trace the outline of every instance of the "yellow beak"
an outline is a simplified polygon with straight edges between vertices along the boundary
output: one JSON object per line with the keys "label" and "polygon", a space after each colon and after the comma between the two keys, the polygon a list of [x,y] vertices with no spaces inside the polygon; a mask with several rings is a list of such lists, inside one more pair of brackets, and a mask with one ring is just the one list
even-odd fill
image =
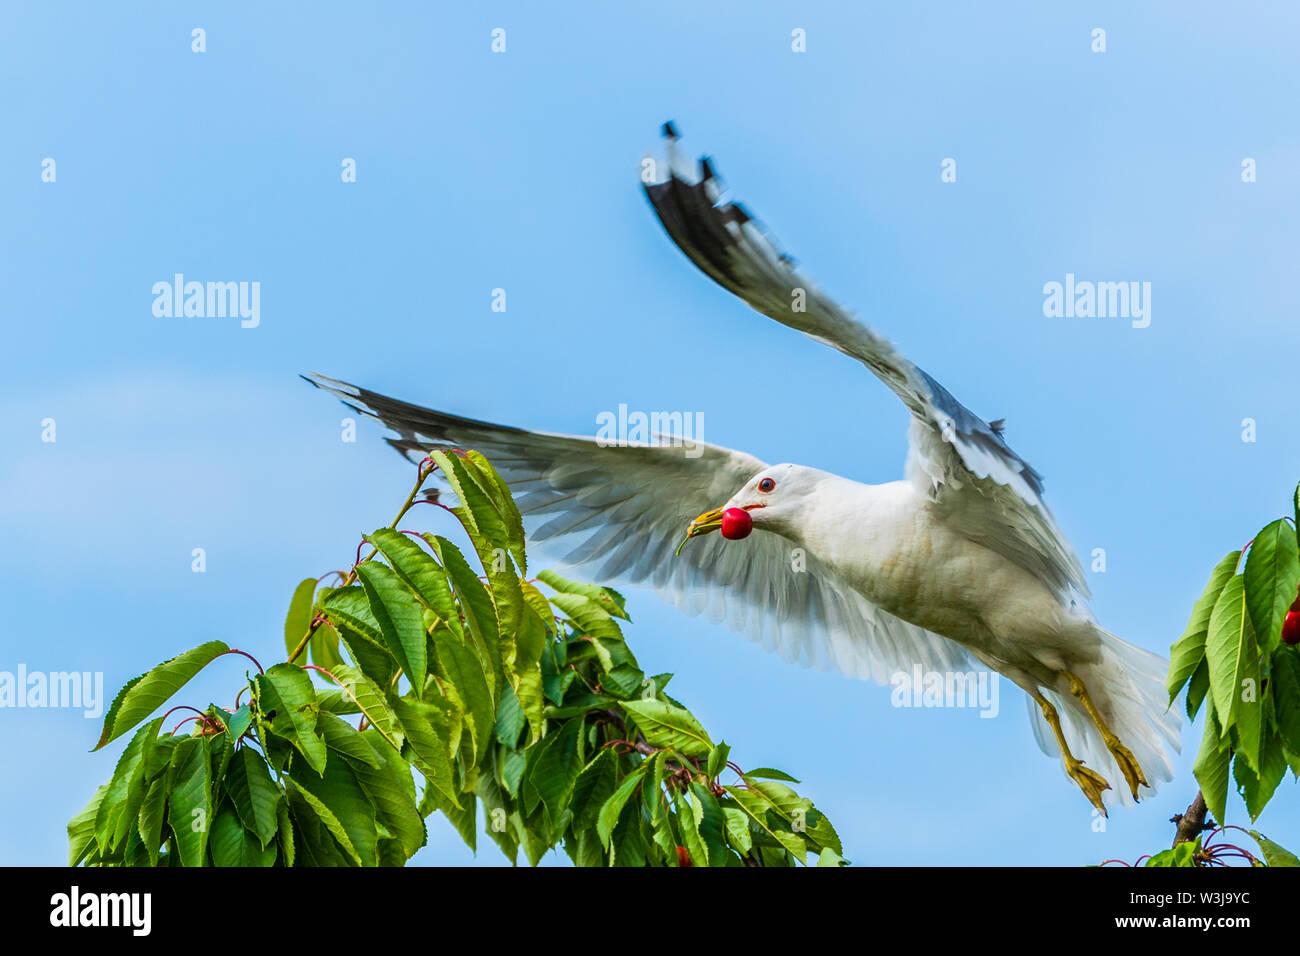
{"label": "yellow beak", "polygon": [[692,538],[704,535],[716,530],[721,527],[724,508],[715,508],[700,515],[690,522],[686,532],[686,536],[676,550],[675,556],[679,556],[687,542]]}

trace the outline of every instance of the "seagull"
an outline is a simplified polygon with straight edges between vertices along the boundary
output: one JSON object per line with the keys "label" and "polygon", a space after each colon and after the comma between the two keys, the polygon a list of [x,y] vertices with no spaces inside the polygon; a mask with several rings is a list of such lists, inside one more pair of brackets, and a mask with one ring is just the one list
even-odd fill
{"label": "seagull", "polygon": [[642,189],[669,238],[701,272],[755,310],[860,362],[897,395],[910,414],[909,450],[902,479],[873,485],[794,463],[769,464],[743,452],[697,441],[685,455],[681,441],[657,440],[621,444],[499,425],[425,408],[315,373],[302,377],[398,433],[386,441],[415,462],[434,449],[477,449],[491,460],[515,495],[530,542],[567,569],[598,583],[646,585],[687,613],[723,623],[789,660],[884,684],[900,672],[965,673],[974,659],[1025,691],[1036,741],[1045,754],[1058,754],[1066,773],[1101,815],[1110,778],[1124,780],[1117,799],[1127,807],[1172,777],[1181,724],[1165,693],[1166,660],[1103,629],[1088,609],[1089,590],[1082,567],[1043,499],[1043,479],[1004,439],[1005,421],[986,422],[957,401],[943,386],[802,276],[794,261],[741,205],[728,200],[710,158],[692,167],[680,159],[676,127],[663,126],[667,156],[642,161]]}

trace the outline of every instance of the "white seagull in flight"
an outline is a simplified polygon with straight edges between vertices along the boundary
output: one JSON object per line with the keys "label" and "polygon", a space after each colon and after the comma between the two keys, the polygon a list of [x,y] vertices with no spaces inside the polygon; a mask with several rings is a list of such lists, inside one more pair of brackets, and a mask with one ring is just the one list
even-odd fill
{"label": "white seagull in flight", "polygon": [[[673,124],[665,124],[667,163],[646,165],[645,193],[673,243],[705,274],[759,312],[857,359],[894,391],[912,415],[905,479],[873,486],[794,463],[769,465],[743,452],[705,444],[697,458],[684,454],[680,444],[603,445],[590,438],[529,431],[425,409],[313,373],[307,379],[399,433],[388,442],[415,461],[432,448],[475,448],[488,456],[514,491],[530,540],[584,576],[602,583],[647,584],[690,615],[705,614],[798,663],[836,667],[846,674],[884,684],[899,671],[966,672],[971,656],[1025,690],[1037,741],[1045,753],[1059,752],[1067,774],[1102,813],[1108,779],[1123,778],[1118,797],[1126,806],[1173,776],[1169,748],[1179,749],[1179,716],[1168,707],[1164,660],[1102,629],[1086,609],[1088,588],[1081,565],[1044,503],[1042,477],[1003,441],[1001,422],[988,425],[889,343],[802,278],[792,261],[739,205],[728,202],[707,158],[694,170],[679,166]],[[791,557],[796,547],[806,555],[801,571]]]}

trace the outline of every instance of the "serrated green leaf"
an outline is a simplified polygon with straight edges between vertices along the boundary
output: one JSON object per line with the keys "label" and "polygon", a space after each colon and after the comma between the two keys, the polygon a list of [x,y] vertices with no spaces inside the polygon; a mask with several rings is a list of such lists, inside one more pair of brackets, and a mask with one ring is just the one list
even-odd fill
{"label": "serrated green leaf", "polygon": [[379,760],[368,743],[363,738],[361,733],[341,718],[323,711],[318,714],[317,727],[327,747],[356,762],[366,763],[375,768],[380,767]]}
{"label": "serrated green leaf", "polygon": [[1256,830],[1249,830],[1250,834],[1260,846],[1266,863],[1271,867],[1300,867],[1300,859],[1294,854],[1268,839]]}
{"label": "serrated green leaf", "polygon": [[404,698],[392,698],[391,705],[399,721],[407,744],[414,761],[429,785],[437,789],[444,799],[457,807],[461,806],[448,753],[448,741],[438,735],[429,717],[430,705]]}
{"label": "serrated green leaf", "polygon": [[286,654],[292,654],[302,639],[307,635],[313,616],[313,600],[317,585],[316,578],[305,578],[295,587],[285,620],[284,631]]}
{"label": "serrated green leaf", "polygon": [[334,673],[341,683],[342,690],[367,720],[395,751],[401,749],[401,733],[393,713],[383,693],[375,683],[359,670],[346,666],[335,668]]}
{"label": "serrated green leaf", "polygon": [[[347,831],[333,811],[314,794],[290,778],[285,778],[286,792],[289,798],[291,807],[298,814],[308,815],[326,829],[336,845],[345,855],[345,859],[353,865],[358,866],[363,865],[361,856],[353,845]],[[310,852],[312,848],[311,844],[305,841],[299,844],[296,838],[308,836],[301,826],[295,830],[295,850]],[[304,816],[299,816],[300,823]]]}
{"label": "serrated green leaf", "polygon": [[575,581],[564,577],[550,569],[540,571],[537,577],[556,591],[565,594],[579,595],[594,601],[606,614],[631,621],[625,610],[626,601],[623,595],[611,588]]}
{"label": "serrated green leaf", "polygon": [[1229,770],[1232,754],[1228,747],[1220,747],[1220,730],[1212,710],[1207,716],[1207,723],[1200,750],[1193,769],[1209,811],[1220,824],[1224,823]]}
{"label": "serrated green leaf", "polygon": [[597,819],[597,832],[604,847],[608,850],[612,833],[618,822],[625,806],[637,787],[644,778],[644,770],[646,765],[642,764],[625,778],[601,807]]}
{"label": "serrated green leaf", "polygon": [[426,636],[418,603],[407,587],[391,568],[376,562],[367,562],[358,566],[357,571],[370,603],[371,611],[379,625],[385,644],[398,662],[418,697],[423,687],[427,673],[427,649]]}
{"label": "serrated green leaf", "polygon": [[1209,666],[1210,693],[1224,732],[1235,727],[1238,733],[1238,751],[1254,767],[1258,767],[1261,722],[1259,654],[1248,612],[1243,578],[1237,575],[1226,583],[1211,614],[1206,649]]}
{"label": "serrated green leaf", "polygon": [[176,858],[174,862],[187,867],[203,866],[206,856],[207,844],[214,809],[212,805],[211,772],[207,739],[200,737],[189,737],[181,740],[173,751],[171,770],[172,785],[168,801],[168,822],[175,840]]}
{"label": "serrated green leaf", "polygon": [[228,802],[222,805],[213,821],[209,845],[213,863],[219,867],[268,867],[274,864],[277,852],[275,845],[267,846],[259,842],[256,836],[245,828],[235,811]]}
{"label": "serrated green leaf", "polygon": [[713,744],[704,729],[690,712],[666,702],[657,700],[621,701],[622,709],[633,716],[638,726],[651,746],[674,749],[687,756],[704,757],[713,749]]}
{"label": "serrated green leaf", "polygon": [[[322,806],[327,807],[347,836],[347,845],[351,846],[362,866],[378,866],[376,815],[374,807],[350,764],[344,760],[335,759],[327,762],[323,775],[295,766],[292,782],[317,798]],[[322,820],[337,840],[338,834],[323,816]],[[319,808],[312,806],[320,817]]]}
{"label": "serrated green leaf", "polygon": [[272,778],[263,756],[248,746],[239,747],[232,759],[224,782],[225,790],[243,826],[256,837],[262,847],[267,847],[274,839],[278,823],[278,809],[282,793]]}
{"label": "serrated green leaf", "polygon": [[315,691],[307,672],[295,665],[282,662],[274,665],[255,679],[258,689],[258,702],[264,714],[274,713],[270,726],[271,732],[290,743],[318,773],[324,769],[327,757],[326,747],[316,728],[319,709],[316,704]]}
{"label": "serrated green leaf", "polygon": [[222,641],[210,641],[168,660],[130,681],[118,693],[105,717],[100,738],[93,749],[97,750],[132,729],[172,696],[211,661],[230,649]]}
{"label": "serrated green leaf", "polygon": [[1286,614],[1297,597],[1297,584],[1300,580],[1300,552],[1297,548],[1296,533],[1285,519],[1279,519],[1265,526],[1256,536],[1248,554],[1243,574],[1247,605],[1256,638],[1261,649],[1267,654],[1280,644],[1281,631]]}
{"label": "serrated green leaf", "polygon": [[108,788],[107,784],[98,787],[88,804],[67,824],[69,843],[69,867],[77,866],[93,848],[95,843],[95,823],[98,812]]}
{"label": "serrated green leaf", "polygon": [[1234,576],[1241,553],[1239,549],[1228,554],[1216,565],[1203,592],[1194,605],[1191,616],[1182,636],[1172,645],[1167,684],[1171,703],[1205,657],[1205,647],[1211,615],[1218,598],[1228,580]]}

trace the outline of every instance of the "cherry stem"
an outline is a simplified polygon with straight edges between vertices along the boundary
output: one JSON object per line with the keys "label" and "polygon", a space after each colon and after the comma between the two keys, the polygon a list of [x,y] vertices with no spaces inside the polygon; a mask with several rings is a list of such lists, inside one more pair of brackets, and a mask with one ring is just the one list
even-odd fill
{"label": "cherry stem", "polygon": [[250,654],[237,648],[231,648],[217,656],[223,656],[226,654],[239,654],[249,659],[257,667],[260,674],[264,674],[265,672],[259,662]]}

